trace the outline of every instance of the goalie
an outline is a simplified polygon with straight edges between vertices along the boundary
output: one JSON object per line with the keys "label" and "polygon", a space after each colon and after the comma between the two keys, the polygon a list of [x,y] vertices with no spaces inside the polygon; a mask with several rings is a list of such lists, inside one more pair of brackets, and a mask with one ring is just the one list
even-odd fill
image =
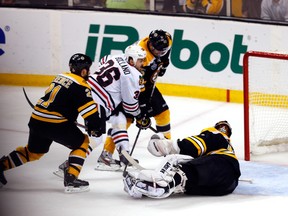
{"label": "goalie", "polygon": [[238,181],[241,174],[239,163],[232,146],[230,142],[230,137],[232,133],[232,129],[230,125],[227,121],[219,121],[214,126],[202,130],[200,134],[184,138],[185,139],[175,141],[169,140],[158,134],[153,135],[150,140],[148,146],[148,151],[153,155],[159,157],[164,156],[163,160],[159,166],[154,170],[145,170],[129,171],[123,180],[124,184],[124,190],[131,196],[135,198],[141,198],[143,195],[152,198],[166,198],[172,194],[183,193],[190,195],[197,195],[220,196],[232,193],[238,185]]}

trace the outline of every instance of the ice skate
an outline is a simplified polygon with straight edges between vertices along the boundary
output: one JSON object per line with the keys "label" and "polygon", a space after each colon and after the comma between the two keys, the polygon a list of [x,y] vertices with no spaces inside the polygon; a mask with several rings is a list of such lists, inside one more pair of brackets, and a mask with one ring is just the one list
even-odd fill
{"label": "ice skate", "polygon": [[59,165],[58,170],[54,171],[53,174],[63,179],[64,177],[64,171],[67,167],[68,169],[68,160],[66,160],[66,161]]}
{"label": "ice skate", "polygon": [[64,179],[65,193],[73,193],[84,192],[89,191],[89,182],[82,180],[79,179],[74,176],[74,175],[67,172],[67,169],[65,169],[64,174]]}
{"label": "ice skate", "polygon": [[104,150],[99,157],[96,165],[95,170],[108,171],[121,171],[121,165],[119,160],[113,159],[112,154]]}

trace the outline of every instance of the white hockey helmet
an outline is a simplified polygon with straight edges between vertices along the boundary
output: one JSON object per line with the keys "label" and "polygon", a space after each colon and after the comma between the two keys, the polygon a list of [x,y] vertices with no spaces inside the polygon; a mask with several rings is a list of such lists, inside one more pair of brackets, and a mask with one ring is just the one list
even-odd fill
{"label": "white hockey helmet", "polygon": [[135,44],[128,46],[125,50],[125,58],[128,63],[129,57],[131,57],[132,58],[135,65],[136,65],[136,63],[138,59],[142,59],[146,58],[146,52],[141,46]]}

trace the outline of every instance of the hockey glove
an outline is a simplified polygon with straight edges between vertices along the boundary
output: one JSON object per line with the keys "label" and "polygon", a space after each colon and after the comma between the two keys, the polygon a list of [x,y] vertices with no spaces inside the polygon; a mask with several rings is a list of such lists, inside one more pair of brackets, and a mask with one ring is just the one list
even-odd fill
{"label": "hockey glove", "polygon": [[164,63],[163,61],[163,64],[158,73],[158,76],[161,77],[166,73],[166,70],[170,62],[168,58]]}
{"label": "hockey glove", "polygon": [[158,76],[161,77],[166,73],[166,69],[168,69],[163,67],[159,70]]}
{"label": "hockey glove", "polygon": [[96,116],[94,116],[90,118],[85,119],[86,132],[87,132],[89,136],[100,137],[101,135],[106,133],[106,116],[104,108],[101,106],[99,106],[98,109],[98,111],[100,115],[95,117]]}
{"label": "hockey glove", "polygon": [[91,121],[85,120],[86,132],[87,132],[89,136],[99,137],[103,134],[102,129],[101,127],[95,127],[95,123],[92,122],[94,121]]}
{"label": "hockey glove", "polygon": [[144,116],[143,118],[137,120],[136,122],[136,126],[141,129],[145,129],[145,130],[149,128],[151,125],[151,119],[148,117]]}

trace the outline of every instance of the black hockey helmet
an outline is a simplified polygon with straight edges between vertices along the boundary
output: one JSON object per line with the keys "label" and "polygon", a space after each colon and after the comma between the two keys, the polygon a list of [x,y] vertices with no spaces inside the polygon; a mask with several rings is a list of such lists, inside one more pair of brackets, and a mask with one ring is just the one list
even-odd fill
{"label": "black hockey helmet", "polygon": [[[214,127],[218,130],[224,133],[229,137],[232,135],[232,129],[230,125],[227,121],[223,120],[225,121],[220,121],[216,123]],[[227,127],[222,127],[225,126]]]}
{"label": "black hockey helmet", "polygon": [[77,74],[79,75],[83,69],[89,70],[92,64],[92,61],[90,57],[86,55],[79,53],[73,54],[69,61],[69,65],[71,73]]}
{"label": "black hockey helmet", "polygon": [[160,30],[156,30],[152,31],[149,35],[149,42],[156,50],[161,51],[166,51],[169,46],[169,37],[171,40],[171,38],[170,34],[165,31],[161,29]]}

